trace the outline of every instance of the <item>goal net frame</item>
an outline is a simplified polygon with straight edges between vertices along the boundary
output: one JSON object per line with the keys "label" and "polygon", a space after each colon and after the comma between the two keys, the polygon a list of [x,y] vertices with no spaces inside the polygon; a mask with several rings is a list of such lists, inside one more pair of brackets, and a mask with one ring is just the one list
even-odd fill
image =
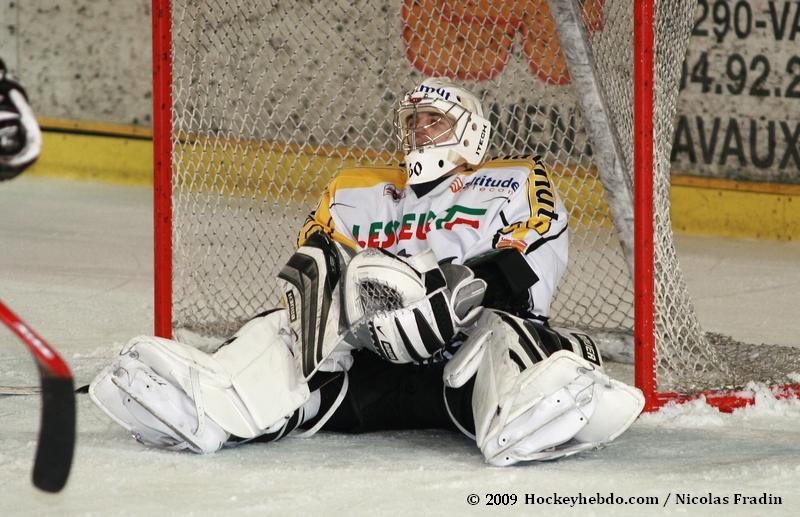
{"label": "goal net frame", "polygon": [[[655,172],[654,117],[656,56],[657,50],[655,24],[657,0],[634,0],[632,9],[633,19],[633,198],[631,212],[614,212],[613,223],[620,235],[621,246],[633,272],[633,323],[632,346],[635,358],[635,383],[645,394],[647,411],[655,410],[673,400],[682,401],[704,396],[708,403],[727,411],[752,402],[753,395],[739,389],[662,390],[657,381],[659,362],[657,343],[659,335],[656,313],[656,283],[654,241],[654,176]],[[154,276],[155,335],[169,338],[173,336],[174,278],[173,274],[174,234],[173,223],[174,159],[177,140],[204,137],[187,134],[173,125],[175,119],[173,61],[173,14],[170,0],[152,0],[153,80],[154,237],[155,253]],[[549,0],[571,79],[582,89],[579,105],[584,111],[602,111],[602,101],[591,76],[591,50],[580,42],[588,39],[580,21],[580,7],[572,0]],[[607,116],[600,116],[587,122],[589,138],[598,155],[595,159],[600,169],[622,169],[624,165]],[[772,390],[778,398],[793,396],[798,392],[798,384],[780,383]],[[605,178],[603,183],[609,196],[625,195],[625,188],[608,188],[625,182],[624,178]],[[610,203],[612,212],[620,203]],[[602,9],[605,0],[596,0]],[[392,157],[391,153],[384,153],[387,160]]]}

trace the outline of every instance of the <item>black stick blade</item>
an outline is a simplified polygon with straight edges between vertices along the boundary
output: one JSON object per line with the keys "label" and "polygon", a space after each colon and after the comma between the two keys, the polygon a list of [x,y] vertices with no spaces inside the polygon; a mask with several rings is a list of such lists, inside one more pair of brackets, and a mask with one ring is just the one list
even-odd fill
{"label": "black stick blade", "polygon": [[40,375],[42,403],[41,422],[33,474],[33,484],[44,491],[57,492],[63,488],[68,478],[74,452],[75,434],[75,399],[72,373],[67,364],[52,347],[5,305],[0,300],[0,323],[4,324],[21,339],[33,356],[38,366]]}
{"label": "black stick blade", "polygon": [[33,484],[40,489],[49,492],[59,492],[65,485],[69,475],[74,452],[75,436],[75,400],[73,379],[52,377],[42,372],[42,407],[40,431],[33,472]]}

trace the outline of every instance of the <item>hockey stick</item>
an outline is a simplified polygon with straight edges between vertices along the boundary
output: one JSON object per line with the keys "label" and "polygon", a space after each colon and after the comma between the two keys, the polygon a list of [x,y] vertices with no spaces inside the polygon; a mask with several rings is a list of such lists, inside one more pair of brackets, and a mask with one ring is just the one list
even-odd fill
{"label": "hockey stick", "polygon": [[49,345],[0,301],[0,320],[14,332],[25,344],[33,355],[39,369],[41,382],[42,406],[40,429],[33,471],[33,484],[44,491],[57,492],[63,488],[69,475],[73,456],[75,440],[75,404],[73,380],[69,367]]}

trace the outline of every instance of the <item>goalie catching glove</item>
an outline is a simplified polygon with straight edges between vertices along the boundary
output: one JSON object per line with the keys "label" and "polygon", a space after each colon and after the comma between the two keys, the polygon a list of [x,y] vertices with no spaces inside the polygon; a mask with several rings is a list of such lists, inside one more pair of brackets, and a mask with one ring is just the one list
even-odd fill
{"label": "goalie catching glove", "polygon": [[487,285],[483,280],[475,278],[471,270],[465,266],[450,264],[438,265],[432,251],[425,251],[405,261],[383,250],[370,248],[361,252],[349,262],[346,273],[345,298],[346,314],[357,341],[356,346],[365,346],[384,359],[393,363],[418,363],[430,358],[445,347],[459,331],[474,324],[482,309],[480,304]]}
{"label": "goalie catching glove", "polygon": [[523,461],[555,459],[608,444],[631,425],[643,408],[644,398],[638,389],[609,378],[603,371],[599,352],[589,336],[576,331],[549,328],[538,322],[521,319],[503,312],[486,310],[478,323],[477,329],[450,360],[444,370],[445,385],[458,389],[474,376],[475,380],[472,396],[472,407],[475,425],[475,439],[487,462],[498,467]]}

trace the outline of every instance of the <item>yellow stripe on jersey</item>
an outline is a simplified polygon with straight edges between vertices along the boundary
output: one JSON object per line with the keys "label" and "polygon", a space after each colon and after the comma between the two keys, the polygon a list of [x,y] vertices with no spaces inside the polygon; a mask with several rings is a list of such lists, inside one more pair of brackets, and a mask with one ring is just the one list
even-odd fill
{"label": "yellow stripe on jersey", "polygon": [[328,191],[324,192],[316,211],[310,215],[298,234],[297,247],[301,247],[311,235],[318,232],[323,232],[334,240],[354,250],[358,250],[355,242],[347,238],[335,228],[335,223],[330,213],[330,196]]}
{"label": "yellow stripe on jersey", "polygon": [[534,230],[538,235],[545,235],[550,229],[552,221],[556,216],[555,204],[557,199],[553,183],[546,167],[539,157],[529,158],[500,159],[489,162],[495,167],[526,165],[530,171],[527,181],[527,192],[530,210],[530,216],[528,220],[512,224],[499,232],[504,235],[511,234],[511,238],[517,240],[524,240],[530,230]]}
{"label": "yellow stripe on jersey", "polygon": [[369,188],[382,183],[393,183],[398,190],[404,189],[407,179],[407,174],[403,169],[396,167],[381,167],[373,166],[371,167],[359,167],[343,169],[330,184],[327,190],[331,197],[334,197],[338,189],[364,188]]}
{"label": "yellow stripe on jersey", "polygon": [[392,183],[399,190],[404,189],[407,176],[403,169],[396,167],[357,167],[342,170],[329,185],[323,194],[316,210],[308,219],[299,232],[297,246],[301,246],[311,234],[322,231],[336,241],[357,251],[357,246],[355,242],[349,239],[335,228],[335,224],[330,212],[331,200],[335,198],[338,189],[370,188],[383,183]]}
{"label": "yellow stripe on jersey", "polygon": [[540,166],[544,167],[542,160],[539,156],[514,156],[510,157],[498,157],[481,164],[475,171],[485,168],[519,167],[520,166],[526,167],[531,171]]}

